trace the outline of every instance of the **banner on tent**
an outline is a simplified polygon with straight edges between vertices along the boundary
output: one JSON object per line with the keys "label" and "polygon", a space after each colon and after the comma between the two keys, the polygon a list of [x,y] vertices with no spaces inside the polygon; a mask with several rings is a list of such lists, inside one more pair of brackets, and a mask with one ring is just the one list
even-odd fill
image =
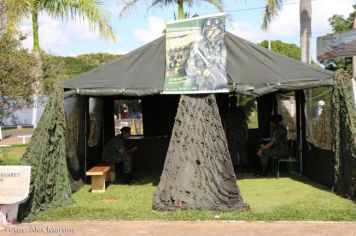
{"label": "banner on tent", "polygon": [[225,34],[225,27],[226,13],[212,15],[167,23],[166,34],[166,71],[164,89],[163,93],[170,94],[209,93],[228,92],[227,86],[226,63],[226,47],[224,38]]}
{"label": "banner on tent", "polygon": [[356,55],[356,29],[345,32],[329,35],[317,38],[317,61],[321,61],[333,59],[337,57],[350,57]]}

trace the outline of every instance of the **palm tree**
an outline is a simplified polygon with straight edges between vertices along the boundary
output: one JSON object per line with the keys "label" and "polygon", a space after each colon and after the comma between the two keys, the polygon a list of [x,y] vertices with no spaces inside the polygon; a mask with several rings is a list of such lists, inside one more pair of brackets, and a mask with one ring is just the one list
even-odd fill
{"label": "palm tree", "polygon": [[274,16],[278,15],[278,12],[281,8],[282,4],[282,0],[267,0],[267,4],[265,8],[263,23],[261,27],[262,29],[267,31],[268,33],[268,49],[271,50],[270,28],[270,24]]}
{"label": "palm tree", "polygon": [[[159,7],[159,6],[163,7],[169,5],[177,5],[178,9],[178,19],[184,19],[185,17],[184,7],[184,3],[188,3],[188,6],[192,6],[195,3],[201,1],[185,0],[150,0],[152,1],[147,0],[143,1],[137,0],[131,0],[126,2],[123,8],[120,13],[120,16],[122,16],[129,11],[138,4],[144,2],[148,3],[149,5],[149,9],[152,7]],[[224,10],[224,5],[222,0],[200,0],[206,2],[217,8],[220,12]]]}
{"label": "palm tree", "polygon": [[0,0],[0,32],[1,34],[6,33],[10,35],[14,36],[17,30],[17,25],[19,21],[20,17],[19,16],[19,11],[20,13],[22,8],[21,6],[22,4],[15,0]]}
{"label": "palm tree", "polygon": [[[311,0],[300,0],[300,38],[301,56],[301,60],[306,63],[310,64],[311,62],[310,52],[311,30],[311,25],[312,7]],[[264,30],[269,30],[269,26],[274,16],[278,15],[278,12],[281,8],[283,0],[267,0],[267,3],[265,9],[263,23],[261,28]]]}
{"label": "palm tree", "polygon": [[33,71],[34,76],[37,82],[33,85],[34,95],[33,125],[36,126],[37,112],[36,107],[37,97],[41,90],[42,66],[41,52],[39,34],[39,14],[43,12],[47,13],[50,17],[57,18],[64,20],[72,19],[81,21],[89,24],[90,27],[93,31],[98,29],[100,34],[103,38],[115,40],[115,36],[111,27],[108,21],[110,14],[102,9],[102,1],[98,0],[19,0],[21,1],[13,0],[4,0],[12,10],[8,17],[9,21],[8,31],[12,31],[19,23],[22,17],[26,16],[30,16],[32,21],[33,39],[33,54],[36,60],[36,65]]}
{"label": "palm tree", "polygon": [[300,36],[301,56],[301,60],[305,63],[311,64],[310,48],[311,46],[311,27],[312,7],[311,0],[300,0]]}

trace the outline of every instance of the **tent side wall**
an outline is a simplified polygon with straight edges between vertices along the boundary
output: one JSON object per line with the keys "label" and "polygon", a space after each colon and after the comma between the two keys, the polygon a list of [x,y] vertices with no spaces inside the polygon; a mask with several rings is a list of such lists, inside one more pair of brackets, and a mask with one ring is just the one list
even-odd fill
{"label": "tent side wall", "polygon": [[[83,185],[85,178],[85,171],[95,165],[101,162],[101,154],[102,148],[114,135],[114,121],[113,116],[115,99],[128,99],[133,97],[102,97],[102,128],[102,132],[99,134],[100,138],[99,145],[91,147],[87,147],[87,158],[85,162],[85,109],[89,107],[89,98],[85,96],[70,96],[65,99],[65,110],[67,126],[66,133],[66,142],[67,162],[72,181],[71,186],[74,192]],[[162,170],[177,109],[179,99],[179,95],[154,95],[141,97],[143,106],[144,139],[132,139],[130,145],[135,145],[140,146],[134,161],[134,167],[135,171],[160,171]],[[303,174],[315,181],[329,187],[333,186],[334,182],[334,161],[332,152],[328,150],[322,150],[304,141],[303,166]],[[274,94],[269,94],[258,98],[259,122],[259,130],[250,130],[250,139],[255,139],[249,141],[248,146],[249,158],[251,163],[257,164],[258,160],[250,156],[255,155],[256,141],[263,137],[267,137],[269,133],[268,114],[271,114],[275,103]],[[221,114],[226,110],[228,94],[217,94],[217,100]],[[88,115],[88,136],[90,127],[90,119]],[[304,135],[303,140],[306,140]]]}
{"label": "tent side wall", "polygon": [[316,182],[328,187],[331,188],[335,185],[335,162],[332,150],[324,150],[317,147],[310,143],[305,142],[303,165],[304,172],[302,173]]}

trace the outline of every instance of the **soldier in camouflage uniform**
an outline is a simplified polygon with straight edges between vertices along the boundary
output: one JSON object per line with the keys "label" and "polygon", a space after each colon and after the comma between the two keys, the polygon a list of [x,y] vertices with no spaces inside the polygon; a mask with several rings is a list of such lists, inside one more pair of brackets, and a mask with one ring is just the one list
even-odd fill
{"label": "soldier in camouflage uniform", "polygon": [[289,153],[288,143],[287,138],[287,130],[282,123],[282,119],[283,119],[281,115],[275,115],[270,118],[271,134],[271,140],[266,144],[261,146],[258,152],[258,154],[260,157],[262,168],[261,176],[266,176],[267,172],[268,164],[270,159],[277,159],[284,158],[288,157]]}
{"label": "soldier in camouflage uniform", "polygon": [[235,96],[230,96],[229,101],[230,106],[229,110],[225,116],[224,121],[224,128],[228,143],[228,146],[232,162],[235,167],[238,166],[242,169],[246,168],[247,162],[246,144],[248,137],[248,128],[246,116],[243,110],[237,107],[237,101]]}
{"label": "soldier in camouflage uniform", "polygon": [[202,28],[202,37],[198,42],[191,44],[190,53],[185,66],[185,70],[189,85],[193,87],[197,86],[197,90],[217,90],[226,88],[227,83],[226,72],[226,47],[224,41],[225,27],[221,18],[209,18],[204,21]]}
{"label": "soldier in camouflage uniform", "polygon": [[127,183],[134,183],[135,178],[132,174],[132,156],[137,149],[137,147],[135,147],[128,149],[125,144],[125,139],[128,139],[131,135],[131,127],[123,127],[120,134],[112,138],[105,146],[103,150],[102,157],[103,162],[112,165],[123,163],[124,181]]}

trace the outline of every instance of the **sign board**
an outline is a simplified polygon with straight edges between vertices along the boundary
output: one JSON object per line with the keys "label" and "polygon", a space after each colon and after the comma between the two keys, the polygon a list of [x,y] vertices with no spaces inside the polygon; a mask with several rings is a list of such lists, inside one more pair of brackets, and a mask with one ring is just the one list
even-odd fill
{"label": "sign board", "polygon": [[228,92],[227,86],[226,63],[225,27],[226,14],[222,13],[213,15],[171,22],[167,24],[166,33],[166,68],[164,92],[166,94],[216,93],[219,92]]}
{"label": "sign board", "polygon": [[347,57],[356,56],[356,29],[354,29],[349,31],[338,33],[317,38],[317,61],[321,61],[333,59],[337,57]]}
{"label": "sign board", "polygon": [[19,202],[23,200],[28,196],[29,192],[30,182],[31,166],[0,166],[0,204],[13,204]]}

